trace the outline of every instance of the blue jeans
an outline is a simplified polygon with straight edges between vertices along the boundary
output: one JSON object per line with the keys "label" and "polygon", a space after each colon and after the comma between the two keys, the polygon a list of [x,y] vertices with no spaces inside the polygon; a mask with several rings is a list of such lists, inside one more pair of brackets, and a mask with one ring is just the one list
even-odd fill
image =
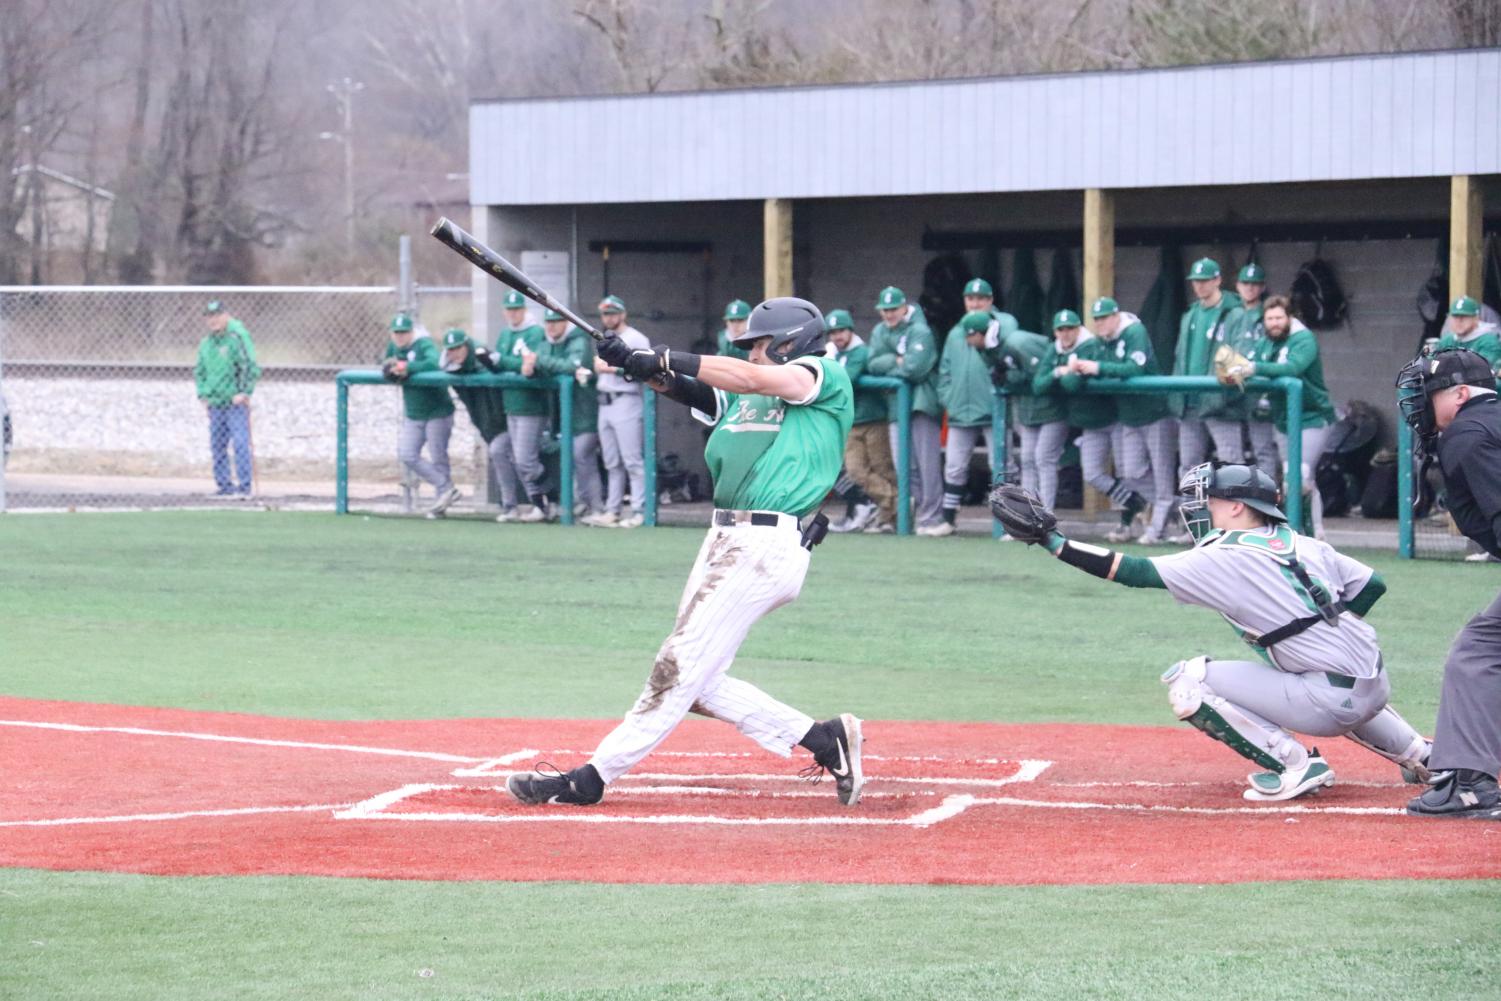
{"label": "blue jeans", "polygon": [[[248,405],[208,406],[210,433],[210,446],[213,465],[213,474],[220,493],[234,492],[249,493],[251,486],[251,461]],[[233,440],[238,489],[230,478],[228,448]]]}

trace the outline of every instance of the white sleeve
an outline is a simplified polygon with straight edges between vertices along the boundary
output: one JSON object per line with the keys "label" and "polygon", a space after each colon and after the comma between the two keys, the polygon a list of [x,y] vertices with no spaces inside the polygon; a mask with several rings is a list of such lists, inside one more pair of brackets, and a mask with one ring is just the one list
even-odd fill
{"label": "white sleeve", "polygon": [[1217,610],[1233,606],[1235,599],[1234,592],[1240,577],[1227,562],[1236,555],[1215,545],[1149,559],[1175,600],[1183,604],[1196,605]]}
{"label": "white sleeve", "polygon": [[790,406],[803,406],[814,403],[822,393],[825,372],[823,366],[818,358],[813,356],[805,356],[790,361],[788,365],[796,365],[807,369],[814,375],[814,383],[812,389],[804,398],[796,400],[785,400]]}

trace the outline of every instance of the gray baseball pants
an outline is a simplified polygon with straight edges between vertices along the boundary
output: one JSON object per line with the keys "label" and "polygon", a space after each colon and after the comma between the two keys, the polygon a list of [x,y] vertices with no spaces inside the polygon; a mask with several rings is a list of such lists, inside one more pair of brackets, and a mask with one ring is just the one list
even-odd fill
{"label": "gray baseball pants", "polygon": [[601,393],[598,423],[599,442],[607,475],[606,511],[619,515],[623,506],[626,484],[629,479],[632,512],[641,512],[645,501],[645,487],[643,445],[643,402],[639,393],[608,394]]}
{"label": "gray baseball pants", "polygon": [[1151,528],[1160,535],[1166,532],[1169,519],[1176,506],[1178,478],[1175,459],[1177,440],[1176,419],[1166,417],[1142,426],[1115,425],[1113,445],[1117,471],[1132,490],[1152,500]]}
{"label": "gray baseball pants", "polygon": [[1501,595],[1469,621],[1454,640],[1445,663],[1430,768],[1437,770],[1464,768],[1495,776],[1501,768]]}
{"label": "gray baseball pants", "polygon": [[1276,480],[1281,476],[1281,463],[1274,425],[1268,420],[1247,420],[1247,428],[1255,460],[1255,465]]}
{"label": "gray baseball pants", "polygon": [[944,462],[943,473],[944,489],[942,506],[945,511],[957,511],[968,480],[971,457],[976,446],[983,439],[986,445],[986,465],[992,472],[992,483],[995,479],[993,463],[994,453],[993,430],[990,425],[968,426],[949,425],[944,448]]}
{"label": "gray baseball pants", "polygon": [[505,509],[517,507],[520,481],[516,470],[509,431],[497,435],[486,444],[490,461],[501,495],[501,506]]}
{"label": "gray baseball pants", "polygon": [[1030,427],[1022,426],[1021,431],[1022,473],[1025,487],[1030,453],[1032,465],[1035,471],[1035,490],[1045,506],[1051,510],[1056,508],[1058,484],[1058,464],[1067,446],[1068,426],[1063,420]]}
{"label": "gray baseball pants", "polygon": [[[448,448],[454,422],[453,414],[443,417],[424,421],[416,420],[403,416],[398,445],[398,455],[401,462],[415,474],[435,487],[442,494],[453,487]],[[426,445],[431,460],[422,458],[423,446]]]}
{"label": "gray baseball pants", "polygon": [[508,415],[509,436],[511,441],[515,471],[528,500],[542,494],[545,471],[541,456],[541,447],[548,420],[546,415]]}
{"label": "gray baseball pants", "polygon": [[1209,459],[1211,441],[1216,454],[1225,462],[1243,462],[1243,446],[1241,440],[1240,423],[1236,421],[1208,420],[1194,416],[1186,416],[1178,420],[1179,475]]}
{"label": "gray baseball pants", "polygon": [[574,473],[574,492],[576,501],[584,503],[588,513],[593,514],[603,511],[604,490],[599,465],[599,434],[595,432],[575,432],[573,439]]}
{"label": "gray baseball pants", "polygon": [[[1303,428],[1301,435],[1302,456],[1300,465],[1302,493],[1309,512],[1314,535],[1321,538],[1323,534],[1323,522],[1322,499],[1318,491],[1314,472],[1325,449],[1330,427]],[[1275,431],[1276,444],[1283,458],[1284,483],[1286,480],[1287,436],[1285,432]]]}
{"label": "gray baseball pants", "polygon": [[1111,471],[1111,460],[1117,425],[1112,424],[1102,428],[1086,430],[1082,432],[1079,445],[1081,470],[1083,478],[1087,484],[1108,497],[1115,508],[1122,507],[1133,491],[1126,481]]}
{"label": "gray baseball pants", "polygon": [[[941,433],[939,420],[925,413],[912,412],[910,426],[911,431],[910,482],[912,498],[915,506],[915,523],[918,528],[937,524],[942,518],[943,484]],[[900,452],[899,425],[892,421],[889,425],[889,436],[894,462]]]}

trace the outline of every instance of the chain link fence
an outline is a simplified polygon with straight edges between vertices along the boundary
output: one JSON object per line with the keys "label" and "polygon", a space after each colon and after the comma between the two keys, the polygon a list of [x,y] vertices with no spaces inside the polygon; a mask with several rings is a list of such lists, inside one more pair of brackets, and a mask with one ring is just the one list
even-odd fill
{"label": "chain link fence", "polygon": [[[0,407],[11,433],[0,483],[0,510],[199,506],[237,503],[217,496],[210,452],[210,413],[196,395],[194,369],[199,341],[209,332],[203,308],[212,299],[247,327],[262,374],[252,396],[247,430],[254,459],[252,500],[266,505],[331,507],[334,493],[335,415],[334,375],[340,368],[377,364],[387,342],[389,321],[401,298],[396,287],[196,287],[2,286],[0,290]],[[404,493],[395,453],[401,394],[373,387],[350,398],[351,492],[375,505],[402,503]],[[446,326],[469,327],[469,287],[418,287],[411,304],[420,324],[438,336]],[[454,461],[476,449],[456,432]]]}

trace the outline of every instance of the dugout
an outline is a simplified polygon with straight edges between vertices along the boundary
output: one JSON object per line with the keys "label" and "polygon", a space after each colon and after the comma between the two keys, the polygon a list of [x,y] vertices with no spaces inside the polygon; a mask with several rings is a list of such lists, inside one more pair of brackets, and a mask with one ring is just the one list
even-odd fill
{"label": "dugout", "polygon": [[[1285,291],[1301,263],[1319,257],[1331,263],[1350,305],[1346,323],[1319,333],[1329,385],[1339,404],[1365,399],[1390,416],[1393,374],[1421,342],[1418,295],[1437,270],[1448,295],[1481,294],[1483,246],[1501,217],[1501,88],[1501,50],[1473,50],[1030,77],[556,99],[479,101],[471,107],[471,197],[475,234],[510,257],[537,250],[567,253],[565,297],[586,309],[607,291],[627,300],[633,323],[654,339],[689,348],[719,330],[719,312],[728,300],[794,293],[853,313],[862,332],[875,323],[874,296],[884,284],[897,284],[915,298],[938,258],[959,254],[963,269],[995,279],[1003,302],[1030,257],[1042,288],[1076,286],[1070,306],[1110,293],[1128,310],[1139,310],[1172,248],[1181,264],[1208,253],[1228,269],[1254,256],[1268,271],[1270,291]],[[699,468],[702,433],[677,408],[663,408],[659,449]],[[492,335],[499,321],[499,286],[475,272],[474,325]]]}

